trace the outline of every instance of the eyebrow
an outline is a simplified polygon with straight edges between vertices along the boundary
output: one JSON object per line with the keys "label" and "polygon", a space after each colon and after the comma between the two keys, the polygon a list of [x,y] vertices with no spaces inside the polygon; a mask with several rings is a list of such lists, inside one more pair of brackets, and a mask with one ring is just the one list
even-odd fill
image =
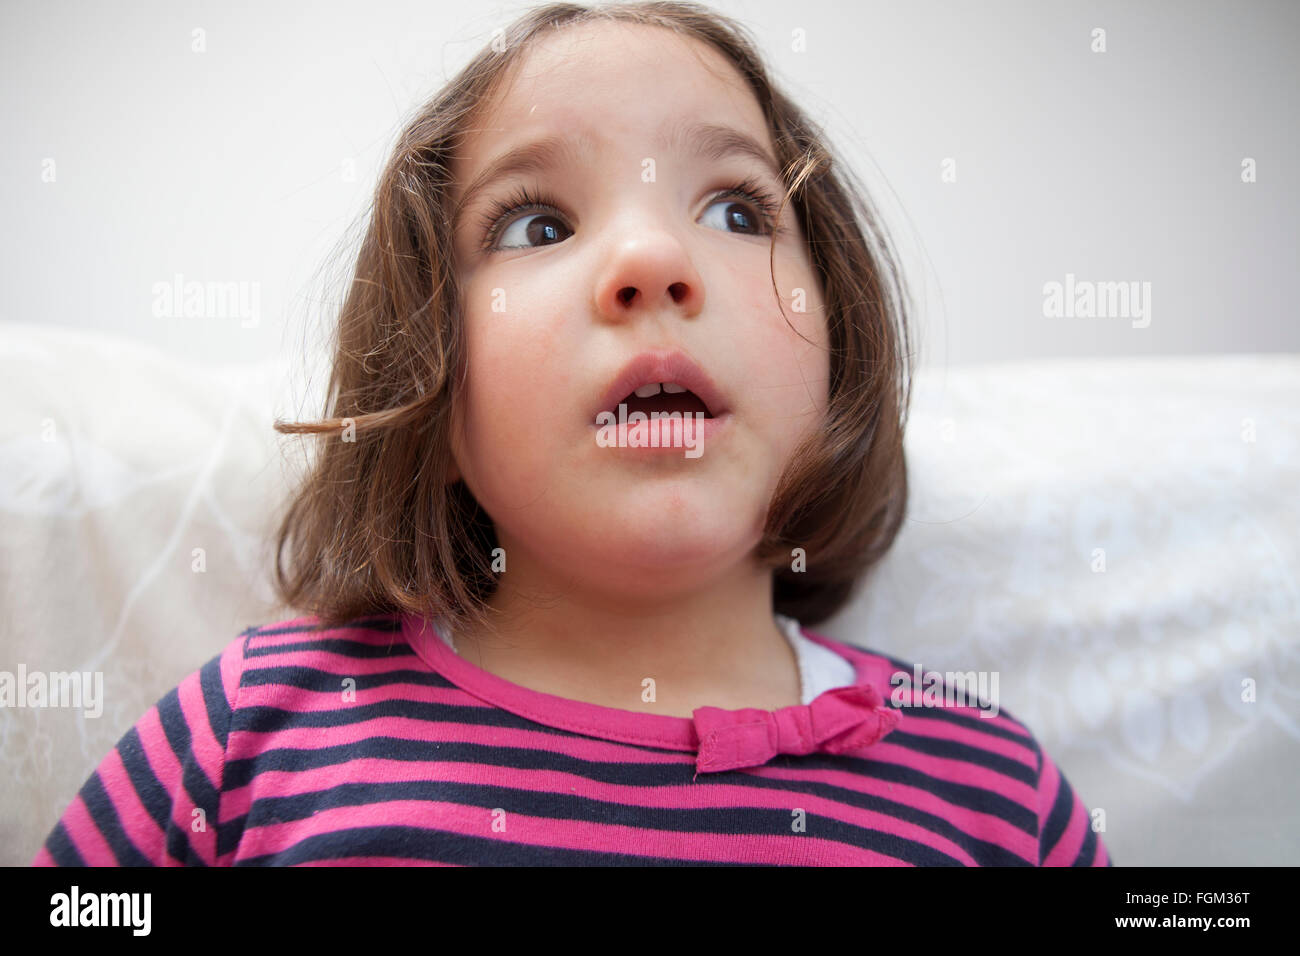
{"label": "eyebrow", "polygon": [[[491,162],[469,185],[452,216],[452,229],[456,227],[462,214],[489,185],[512,174],[545,172],[568,164],[577,165],[596,148],[597,140],[589,134],[584,133],[556,134],[510,149]],[[725,124],[674,121],[670,120],[661,129],[655,143],[659,149],[678,150],[705,160],[716,161],[732,156],[748,157],[758,162],[780,183],[784,182],[776,161],[761,144],[748,134]]]}

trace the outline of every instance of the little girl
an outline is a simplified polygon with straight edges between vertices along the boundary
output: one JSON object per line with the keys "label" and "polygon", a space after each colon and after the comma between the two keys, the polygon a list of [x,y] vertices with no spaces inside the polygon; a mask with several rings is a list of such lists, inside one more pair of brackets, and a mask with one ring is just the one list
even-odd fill
{"label": "little girl", "polygon": [[307,616],[247,631],[158,702],[106,757],[58,822],[33,862],[49,865],[499,864],[1110,865],[1087,809],[1028,729],[1007,713],[900,691],[914,664],[807,631],[839,610],[897,535],[907,500],[903,437],[911,379],[904,287],[870,205],[800,110],[772,85],[745,29],[693,3],[540,7],[508,28],[408,125],[378,185],[372,216],[341,316],[326,419],[276,427],[317,436],[316,456],[280,527],[277,582],[286,603]]}

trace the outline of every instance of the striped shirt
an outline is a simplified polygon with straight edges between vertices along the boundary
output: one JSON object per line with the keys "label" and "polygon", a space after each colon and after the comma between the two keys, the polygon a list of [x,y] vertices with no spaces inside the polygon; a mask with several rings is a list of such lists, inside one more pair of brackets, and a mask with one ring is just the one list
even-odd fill
{"label": "striped shirt", "polygon": [[1112,865],[1085,806],[1027,728],[1003,709],[991,717],[970,706],[901,706],[891,699],[891,676],[913,665],[802,629],[803,636],[849,661],[860,685],[873,685],[902,719],[882,739],[853,753],[779,753],[760,765],[705,774],[695,767],[700,743],[693,719],[616,709],[549,695],[499,678],[459,656],[420,618],[390,616],[319,631],[309,617],[248,630],[162,698],[115,746],[74,798],[32,862],[36,865],[891,865]]}

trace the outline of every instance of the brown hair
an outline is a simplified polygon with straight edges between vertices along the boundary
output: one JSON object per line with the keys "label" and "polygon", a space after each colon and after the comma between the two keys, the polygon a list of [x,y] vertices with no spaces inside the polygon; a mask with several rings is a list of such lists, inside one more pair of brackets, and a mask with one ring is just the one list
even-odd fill
{"label": "brown hair", "polygon": [[[381,176],[351,283],[339,317],[324,421],[275,424],[280,432],[318,435],[315,461],[284,515],[276,540],[276,583],[283,600],[331,626],[371,614],[405,612],[446,619],[454,633],[461,623],[483,624],[495,583],[490,554],[497,545],[493,524],[461,479],[449,485],[451,409],[463,396],[466,355],[448,224],[452,219],[450,157],[474,110],[491,99],[533,38],[560,26],[605,20],[664,27],[714,47],[746,78],[767,120],[788,190],[781,208],[793,204],[823,289],[829,333],[831,378],[826,419],[793,457],[773,495],[756,558],[773,569],[774,609],[812,625],[840,610],[868,569],[892,546],[908,502],[903,438],[912,378],[905,286],[886,234],[851,171],[836,167],[819,131],[770,81],[746,28],[689,1],[598,5],[554,3],[530,11],[505,30],[504,40],[481,52],[406,126]],[[806,570],[793,570],[793,548],[804,548]]]}

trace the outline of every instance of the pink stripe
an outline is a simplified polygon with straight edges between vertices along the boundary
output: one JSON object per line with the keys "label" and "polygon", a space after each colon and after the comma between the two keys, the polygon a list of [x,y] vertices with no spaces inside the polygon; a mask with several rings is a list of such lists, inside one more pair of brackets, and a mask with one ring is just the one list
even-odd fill
{"label": "pink stripe", "polygon": [[305,772],[273,770],[263,771],[248,785],[228,791],[223,800],[222,817],[225,822],[248,812],[254,799],[264,796],[287,796],[318,792],[345,784],[430,781],[482,783],[489,779],[496,785],[525,788],[519,781],[532,774],[549,773],[564,784],[554,792],[576,792],[571,788],[578,782],[590,787],[589,795],[606,800],[609,794],[622,788],[558,771],[524,770],[494,765],[433,759],[422,761],[410,761],[382,758],[359,758]]}
{"label": "pink stripe", "polygon": [[376,688],[357,688],[355,701],[344,701],[342,680],[347,677],[360,677],[360,673],[339,675],[339,686],[337,690],[322,691],[302,689],[283,684],[257,684],[245,686],[241,698],[241,707],[268,707],[283,709],[287,697],[292,696],[293,712],[314,712],[344,711],[350,708],[392,700],[414,703],[431,703],[447,705],[476,707],[486,713],[496,709],[456,688],[441,688],[402,682],[392,682]]}
{"label": "pink stripe", "polygon": [[[183,832],[189,835],[191,821],[190,810],[195,804],[182,785],[183,767],[174,754],[164,732],[158,708],[155,704],[136,726],[147,761],[162,788],[168,793],[172,801],[168,819]],[[155,862],[164,865],[183,865],[182,861],[175,861],[164,847],[158,852]]]}
{"label": "pink stripe", "polygon": [[[220,792],[224,754],[224,749],[213,733],[202,690],[200,672],[194,672],[183,680],[177,689],[181,710],[190,733],[190,749],[193,761],[214,790]],[[191,847],[201,860],[210,865],[216,861],[216,820],[206,818],[204,828],[197,832],[193,829],[196,820],[192,813],[196,807],[190,795],[190,806],[177,805],[177,822],[185,833]],[[184,789],[182,778],[177,778],[175,782],[177,794]],[[205,816],[209,808],[204,808]]]}
{"label": "pink stripe", "polygon": [[[376,781],[446,781],[480,783],[488,776],[499,785],[582,794],[594,798],[645,806],[677,807],[708,778],[700,775],[687,791],[672,787],[634,788],[611,785],[562,772],[526,771],[468,762],[456,763],[436,759],[416,762],[369,757],[306,772],[264,771],[249,785],[228,792],[223,802],[223,821],[247,814],[254,797],[263,794],[286,795],[316,792],[346,783],[372,783]],[[959,829],[1034,862],[1038,861],[1034,840],[1022,830],[996,816],[955,806],[927,791],[847,771],[780,771],[764,766],[761,774],[794,781],[823,782],[915,807],[950,821]],[[620,763],[629,760],[640,762],[694,763],[692,755],[650,754],[629,746],[582,738],[566,738],[544,733],[454,724],[437,726],[453,740],[537,749],[547,753],[568,752],[580,758]],[[276,734],[275,746],[299,745],[305,750],[381,735],[410,739],[410,724],[419,730],[421,722],[395,717],[340,727],[324,741],[312,729],[297,729]],[[939,835],[931,835],[945,852],[954,845]],[[998,774],[988,774],[1000,788],[1005,778]],[[738,786],[734,792],[748,794],[753,791]],[[955,761],[940,760],[947,767],[958,765]],[[892,826],[913,826],[894,819]],[[844,807],[847,820],[855,811]],[[246,749],[242,739],[238,750]]]}
{"label": "pink stripe", "polygon": [[31,867],[52,867],[57,865],[55,859],[43,845],[30,864]]}
{"label": "pink stripe", "polygon": [[506,815],[507,834],[492,831],[493,815],[488,809],[420,800],[322,810],[306,820],[270,825],[246,832],[241,859],[284,852],[302,840],[348,828],[393,825],[395,820],[439,821],[443,826],[426,828],[433,832],[445,832],[499,840],[506,843],[628,855],[704,861],[760,863],[776,861],[795,863],[815,852],[824,865],[904,865],[901,860],[806,834],[777,835],[689,833],[604,824],[587,820],[567,821],[533,817],[516,812]]}
{"label": "pink stripe", "polygon": [[[591,738],[573,737],[546,732],[470,724],[429,722],[411,718],[387,717],[329,728],[297,728],[265,733],[239,732],[230,738],[230,760],[250,758],[277,748],[309,751],[352,743],[372,737],[391,737],[426,746],[431,736],[442,741],[526,749],[549,754],[558,754],[599,763],[694,764],[694,755],[649,752],[634,746]],[[310,792],[343,782],[356,782],[354,777],[339,777],[339,767],[376,764],[383,769],[365,779],[389,779],[428,779],[432,768],[445,764],[445,760],[412,761],[367,758],[301,772],[264,770],[248,784],[228,789],[222,800],[222,822],[234,819],[249,811],[250,786],[266,793],[267,779],[277,780],[276,794]],[[398,768],[416,768],[409,772]]]}
{"label": "pink stripe", "polygon": [[1042,866],[1070,866],[1078,856],[1090,824],[1080,811],[1080,804],[1076,801],[1067,826],[1056,846],[1045,858]]}
{"label": "pink stripe", "polygon": [[236,708],[241,673],[244,666],[243,649],[245,638],[241,637],[228,643],[221,654],[219,667],[223,688],[228,704],[233,712]]}
{"label": "pink stripe", "polygon": [[155,705],[143,716],[136,726],[146,760],[164,790],[175,797],[181,777],[182,769],[173,752],[163,729],[159,712]]}
{"label": "pink stripe", "polygon": [[115,748],[104,758],[97,771],[122,828],[141,853],[155,862],[160,862],[165,853],[165,835],[141,801],[127,772],[119,750]]}
{"label": "pink stripe", "polygon": [[[367,627],[347,629],[343,628],[327,629],[319,631],[307,630],[275,634],[254,633],[251,637],[251,646],[259,648],[291,647],[291,645],[325,641],[349,641],[355,643],[375,643],[376,639],[395,638],[394,659],[413,656],[410,650],[403,645],[400,631],[387,631]],[[297,652],[290,650],[285,653],[324,653],[319,649],[304,649]],[[283,627],[294,626],[294,622],[287,622],[283,625],[273,625],[268,629],[277,630]],[[277,655],[270,655],[266,658],[250,657],[250,662],[266,659],[277,659]]]}
{"label": "pink stripe", "polygon": [[[946,703],[942,698],[937,702],[927,703],[923,689],[913,687],[906,690],[894,687],[882,692],[890,702],[904,717],[913,712],[942,710],[946,713],[964,718],[968,729],[980,739],[999,742],[1012,747],[1017,751],[1032,750],[1032,736],[1026,734],[1022,725],[1010,718],[1002,711],[993,717],[982,716],[985,712],[973,706]],[[963,725],[945,720],[922,719],[905,724],[909,732],[942,727],[949,729]],[[1022,739],[1023,743],[1018,745],[994,734],[979,734],[976,727],[1010,733]]]}
{"label": "pink stripe", "polygon": [[[285,646],[274,653],[267,653],[268,645],[261,639],[254,639],[250,646],[250,655],[244,668],[249,672],[278,667],[310,667],[339,673],[340,677],[407,669],[427,671],[418,658],[400,645],[394,648],[392,653],[377,657],[357,656],[341,645],[335,646],[334,642],[344,640],[336,635],[326,634],[313,640],[327,642],[330,646],[305,648]],[[351,643],[371,643],[354,638]]]}
{"label": "pink stripe", "polygon": [[221,769],[224,757],[224,748],[214,735],[202,690],[201,679],[198,673],[193,673],[179,684],[177,690],[181,712],[190,734],[190,749],[193,759],[211,785],[215,788],[220,786]]}
{"label": "pink stripe", "polygon": [[372,737],[390,737],[426,746],[431,739],[441,742],[457,742],[497,747],[520,748],[597,762],[652,764],[694,764],[695,754],[649,751],[627,744],[524,728],[511,728],[482,724],[435,721],[389,715],[326,728],[296,727],[264,732],[241,731],[231,735],[229,760],[252,758],[274,748],[313,750],[352,743]]}
{"label": "pink stripe", "polygon": [[400,783],[429,781],[436,778],[430,773],[434,767],[453,766],[433,761],[410,762],[377,758],[351,760],[305,772],[269,770],[258,775],[250,784],[227,791],[222,800],[222,822],[227,823],[249,813],[254,799],[288,797],[325,791],[346,784]]}
{"label": "pink stripe", "polygon": [[[949,803],[930,791],[900,783],[892,783],[846,771],[823,771],[804,773],[772,769],[763,776],[777,776],[797,782],[822,782],[878,797],[928,813],[952,825],[966,835],[1006,850],[1032,863],[1037,863],[1037,844],[1032,836],[1001,817]],[[936,833],[935,838],[947,840]],[[905,825],[901,820],[895,826]]]}
{"label": "pink stripe", "polygon": [[888,736],[872,747],[871,759],[911,768],[944,781],[977,787],[997,793],[1024,807],[1032,809],[1036,795],[1032,786],[996,771],[961,760],[925,754],[891,742]]}
{"label": "pink stripe", "polygon": [[[172,800],[171,817],[203,860],[223,864],[284,851],[310,836],[363,826],[438,826],[429,832],[462,833],[513,845],[692,861],[840,865],[900,865],[903,861],[827,837],[826,827],[847,825],[910,842],[971,866],[977,861],[958,841],[968,838],[1037,864],[1039,847],[1033,835],[991,813],[954,805],[926,788],[872,777],[870,762],[833,770],[766,765],[741,771],[752,778],[783,781],[783,789],[746,786],[742,777],[693,773],[696,739],[691,719],[591,705],[533,691],[497,678],[456,655],[434,634],[413,632],[416,619],[406,617],[403,633],[365,628],[244,636],[227,643],[219,659],[223,691],[232,711],[253,706],[285,709],[292,714],[336,713],[343,726],[231,733],[224,749],[208,717],[199,670],[177,685],[181,715],[188,724],[192,753],[180,761],[172,753],[155,706],[136,723],[146,762]],[[568,797],[626,809],[635,821],[668,809],[734,811],[735,829],[753,829],[752,812],[787,815],[797,806],[807,812],[809,833],[794,834],[779,826],[762,833],[698,833],[610,823],[607,814],[572,811],[581,818],[557,819],[512,811],[506,833],[493,833],[491,809],[448,801],[450,786],[500,787],[520,793],[526,810],[530,797]],[[1045,753],[1037,788],[959,757],[927,755],[902,744],[901,735],[878,742],[868,755],[882,769],[901,767],[956,786],[983,788],[1036,815],[1041,833],[1064,777]],[[915,738],[951,742],[1030,768],[1039,760],[1033,735],[1007,711],[989,719],[974,707],[941,706],[966,720],[931,720],[903,707],[901,730]],[[410,743],[418,762],[376,756],[295,772],[266,770],[244,787],[221,793],[227,761],[253,759],[272,750],[311,752],[383,737]],[[166,852],[166,834],[147,813],[115,748],[96,771],[126,837],[154,861],[179,866]],[[247,827],[240,845],[215,862],[217,825],[246,817],[257,799],[297,796],[313,811],[302,819]],[[450,758],[455,745],[513,749],[560,761],[568,758],[593,764],[592,770],[527,769]],[[318,809],[317,794],[345,784],[357,786],[360,800],[375,798],[365,787],[400,782],[426,783],[437,800],[406,799]],[[881,655],[804,630],[806,636],[853,662],[859,684],[870,682],[889,698],[896,666]],[[61,819],[74,848],[92,865],[116,862],[78,794]],[[183,785],[184,762],[192,760],[220,795],[218,820],[208,819],[206,832],[191,831],[193,798]],[[306,691],[285,684],[249,685],[246,673],[278,667],[308,667],[336,677],[338,690]],[[1072,864],[1091,829],[1087,808],[1076,792],[1070,820],[1046,865]],[[342,681],[399,670],[439,673],[452,687],[405,681],[357,691],[355,701],[343,701]],[[642,786],[596,780],[603,766],[616,775],[624,768],[678,767],[684,777],[682,784]],[[955,839],[881,810],[859,808],[848,794],[931,815],[956,835]],[[459,865],[370,854],[358,845],[356,853],[303,865]],[[467,720],[429,721],[410,716],[412,706],[426,704],[473,708]],[[393,649],[383,656],[356,658],[329,650],[331,640]],[[389,701],[398,715],[351,721],[348,709]],[[490,725],[499,708],[542,724],[515,728]],[[1110,857],[1099,835],[1091,865],[1105,866]],[[55,865],[53,855],[42,845],[32,865]],[[268,626],[277,629],[315,622],[306,617]],[[805,792],[820,785],[838,789],[826,796]],[[323,643],[324,650],[294,649],[305,641]],[[244,647],[271,652],[244,659]]]}
{"label": "pink stripe", "polygon": [[117,861],[112,849],[94,822],[84,801],[79,793],[74,799],[61,819],[72,843],[88,866],[118,866]]}
{"label": "pink stripe", "polygon": [[[286,667],[305,667],[336,674],[340,681],[346,677],[358,677],[403,670],[411,670],[427,673],[427,669],[417,657],[408,653],[382,657],[353,657],[330,651],[314,650],[294,650],[272,655],[262,655],[250,657],[246,667],[246,674],[253,675],[260,671]],[[255,683],[246,688],[245,692],[266,687],[265,683]],[[429,686],[422,684],[411,684],[423,689]],[[254,649],[262,649],[260,643],[254,643]]]}
{"label": "pink stripe", "polygon": [[1044,831],[1058,792],[1061,779],[1056,767],[1044,751],[1042,757],[1043,762],[1039,774],[1037,801],[1037,812],[1040,834]]}
{"label": "pink stripe", "polygon": [[[1069,820],[1059,840],[1043,860],[1042,866],[1070,866],[1077,857],[1090,824],[1081,802],[1074,798],[1072,803]],[[1041,779],[1043,793],[1039,809],[1040,833],[1044,828],[1064,781],[1054,761],[1044,752]]]}
{"label": "pink stripe", "polygon": [[[646,787],[602,783],[564,772],[456,763],[404,765],[383,759],[351,761],[330,769],[332,773],[305,775],[271,771],[257,779],[258,790],[274,796],[319,792],[345,784],[373,784],[377,782],[421,782],[498,786],[522,791],[570,796],[636,808],[703,809],[722,807],[746,807],[789,810],[793,794],[735,784],[705,782],[704,777],[694,784]],[[908,805],[907,796],[916,797],[920,807],[954,823],[959,829],[1025,857],[1033,853],[1033,839],[1001,819],[951,807],[924,791],[894,785],[894,792],[885,792],[890,785],[880,781],[868,781],[849,772],[827,772],[817,776],[826,782]],[[797,796],[797,805],[812,813],[845,823],[896,835],[931,847],[973,866],[975,861],[968,852],[947,837],[887,813],[854,807],[829,798],[809,794]],[[766,769],[750,772],[757,776],[802,780],[809,778]],[[241,788],[240,814],[249,810],[250,788]]]}
{"label": "pink stripe", "polygon": [[[969,726],[965,724],[952,724],[946,721],[921,719],[906,722],[905,729],[907,733],[931,739],[952,741],[970,746],[1017,761],[1032,772],[1036,767],[1036,757],[1029,742],[1021,743],[979,731],[974,725],[985,726],[996,722],[996,718],[992,720],[977,718],[972,718]],[[908,713],[904,710],[904,721]]]}

